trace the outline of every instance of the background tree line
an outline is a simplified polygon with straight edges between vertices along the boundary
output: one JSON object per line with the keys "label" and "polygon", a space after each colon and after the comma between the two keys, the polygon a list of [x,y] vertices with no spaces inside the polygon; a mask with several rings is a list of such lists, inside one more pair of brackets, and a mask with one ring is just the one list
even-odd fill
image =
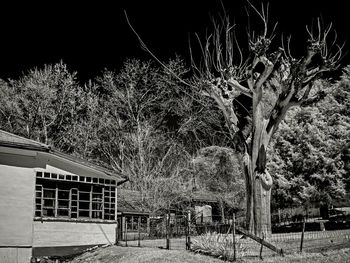
{"label": "background tree line", "polygon": [[[191,74],[181,59],[177,58],[168,62],[166,66],[177,74],[171,74],[163,67],[157,67],[153,63],[129,59],[118,72],[106,70],[88,83],[80,83],[76,72],[71,72],[63,62],[30,70],[17,79],[0,80],[0,125],[1,129],[48,144],[61,151],[108,167],[129,178],[128,188],[140,191],[146,207],[155,213],[175,205],[180,205],[189,200],[194,191],[210,191],[217,195],[223,212],[226,206],[244,207],[244,180],[238,160],[231,148],[232,142],[223,116],[218,108],[206,97],[196,90],[185,85],[175,76],[191,81]],[[272,190],[273,208],[323,201],[329,203],[349,192],[350,180],[349,174],[350,102],[350,67],[346,67],[340,80],[319,82],[326,91],[324,100],[305,108],[291,110],[273,140],[269,153],[269,169],[276,182]]]}

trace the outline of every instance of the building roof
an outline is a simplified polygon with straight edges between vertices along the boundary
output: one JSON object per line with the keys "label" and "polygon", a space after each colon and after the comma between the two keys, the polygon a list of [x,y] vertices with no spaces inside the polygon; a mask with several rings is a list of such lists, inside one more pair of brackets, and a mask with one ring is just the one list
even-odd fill
{"label": "building roof", "polygon": [[340,199],[336,199],[332,201],[332,205],[338,208],[341,207],[350,207],[350,193],[346,193],[344,197]]}
{"label": "building roof", "polygon": [[49,151],[51,147],[47,145],[36,141],[19,136],[2,130],[0,130],[0,146],[10,147],[17,148],[33,150],[45,151]]}
{"label": "building roof", "polygon": [[2,130],[0,130],[0,146],[33,151],[44,152],[43,154],[47,154],[54,155],[57,159],[57,157],[62,158],[69,161],[89,168],[104,174],[115,177],[118,185],[119,185],[127,181],[124,177],[114,171],[102,166],[94,164],[91,162],[81,158],[63,153],[59,151],[54,149],[50,146],[36,141],[19,136]]}
{"label": "building roof", "polygon": [[85,166],[103,173],[109,176],[112,176],[117,178],[117,185],[120,185],[125,182],[129,180],[114,171],[113,171],[107,168],[93,163],[84,159],[74,156],[63,153],[56,150],[51,149],[50,153],[53,155],[63,158],[72,162],[78,163],[79,164]]}
{"label": "building roof", "polygon": [[124,189],[119,188],[117,192],[117,198],[118,202],[117,207],[118,213],[120,212],[124,214],[148,214],[150,213],[146,208],[145,210],[145,205],[143,201],[142,202],[142,197],[141,192],[132,190]]}
{"label": "building roof", "polygon": [[218,202],[218,198],[217,197],[214,193],[207,191],[206,192],[200,191],[196,191],[192,193],[192,201],[209,202]]}

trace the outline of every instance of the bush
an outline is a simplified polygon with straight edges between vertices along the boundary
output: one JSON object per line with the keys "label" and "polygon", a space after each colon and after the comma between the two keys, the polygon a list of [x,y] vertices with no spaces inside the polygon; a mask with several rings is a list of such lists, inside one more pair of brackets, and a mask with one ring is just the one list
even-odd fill
{"label": "bush", "polygon": [[[234,255],[233,244],[232,234],[222,234],[214,232],[213,233],[209,233],[201,235],[193,239],[191,245],[191,250],[195,252],[213,256],[225,260],[230,260],[230,261],[234,259]],[[242,243],[236,241],[236,257],[243,257],[246,252],[246,248],[242,247]]]}

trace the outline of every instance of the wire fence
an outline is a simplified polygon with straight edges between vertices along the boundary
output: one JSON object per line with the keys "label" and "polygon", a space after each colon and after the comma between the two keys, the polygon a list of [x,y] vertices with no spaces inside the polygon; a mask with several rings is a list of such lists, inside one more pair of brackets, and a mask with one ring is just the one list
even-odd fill
{"label": "wire fence", "polygon": [[246,221],[244,217],[236,217],[234,214],[230,217],[216,221],[212,220],[213,216],[203,216],[205,215],[181,211],[181,214],[167,214],[154,218],[150,218],[146,227],[141,227],[129,233],[126,227],[118,240],[119,245],[128,246],[154,247],[168,249],[191,250],[197,252],[211,255],[233,260],[244,257],[264,257],[278,254],[282,255],[299,252],[318,252],[331,249],[336,249],[350,247],[350,226],[348,221],[343,221],[325,220],[321,218],[311,218],[299,217],[292,220],[284,220],[279,222],[275,222],[270,226],[262,226],[266,231],[261,235],[255,235],[246,229]]}

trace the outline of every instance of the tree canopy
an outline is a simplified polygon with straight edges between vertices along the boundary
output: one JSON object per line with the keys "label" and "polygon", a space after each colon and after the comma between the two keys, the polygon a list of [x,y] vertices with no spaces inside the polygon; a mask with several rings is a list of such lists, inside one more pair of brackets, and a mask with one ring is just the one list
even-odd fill
{"label": "tree canopy", "polygon": [[273,193],[274,199],[274,207],[279,207],[295,205],[308,205],[321,202],[331,204],[332,200],[336,200],[344,196],[349,179],[348,161],[344,155],[350,136],[350,127],[349,108],[350,104],[349,73],[349,69],[347,66],[340,80],[336,82],[325,81],[319,84],[325,87],[324,88],[326,95],[324,99],[314,105],[303,108],[296,108],[289,112],[285,120],[282,124],[273,141],[271,149],[271,159],[269,164],[270,170],[276,180],[276,185]]}

